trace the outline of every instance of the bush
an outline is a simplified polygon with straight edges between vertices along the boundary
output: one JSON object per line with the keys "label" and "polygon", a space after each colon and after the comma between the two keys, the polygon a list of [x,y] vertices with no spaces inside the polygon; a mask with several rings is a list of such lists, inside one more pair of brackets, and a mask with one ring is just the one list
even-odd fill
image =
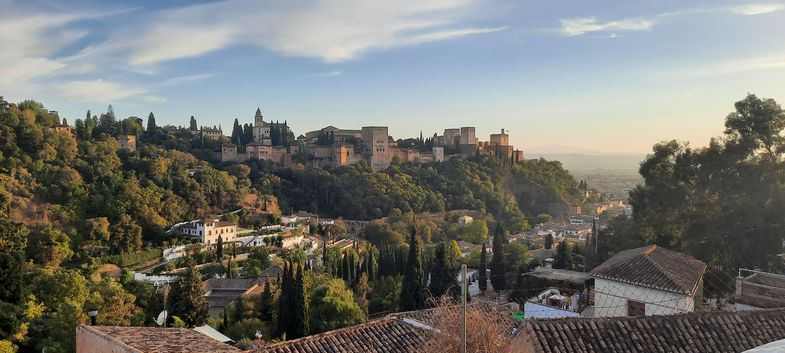
{"label": "bush", "polygon": [[157,259],[161,259],[163,255],[161,248],[150,248],[152,249],[143,250],[135,252],[118,255],[114,255],[102,257],[101,260],[104,263],[112,263],[122,267],[129,267]]}

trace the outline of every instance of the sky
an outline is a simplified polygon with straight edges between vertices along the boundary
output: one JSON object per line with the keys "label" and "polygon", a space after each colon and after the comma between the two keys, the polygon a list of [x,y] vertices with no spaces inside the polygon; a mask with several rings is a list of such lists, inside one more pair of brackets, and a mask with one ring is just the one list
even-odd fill
{"label": "sky", "polygon": [[330,125],[349,129],[385,124],[394,138],[430,135],[449,127],[476,126],[481,141],[502,129],[509,130],[511,143],[526,151],[591,151],[607,153],[646,153],[659,141],[676,139],[700,146],[722,133],[724,118],[748,92],[785,102],[785,1],[725,0],[688,1],[504,0],[340,0],[112,1],[84,0],[18,1],[0,0],[0,95],[12,102],[35,98],[70,120],[83,117],[88,109],[99,115],[111,103],[118,117],[155,115],[158,124],[187,125],[192,114],[201,126],[221,125],[227,135],[235,118],[250,124],[258,106],[268,121],[287,121],[297,135]]}

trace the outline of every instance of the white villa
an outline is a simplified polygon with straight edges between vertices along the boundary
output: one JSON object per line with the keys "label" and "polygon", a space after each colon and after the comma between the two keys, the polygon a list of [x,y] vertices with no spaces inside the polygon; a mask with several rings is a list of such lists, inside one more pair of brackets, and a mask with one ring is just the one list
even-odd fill
{"label": "white villa", "polygon": [[208,245],[215,244],[217,241],[219,236],[221,236],[223,241],[227,241],[234,240],[236,237],[237,225],[230,222],[221,221],[217,219],[202,219],[190,222],[180,228],[181,233],[190,236],[199,238],[200,242]]}
{"label": "white villa", "polygon": [[697,303],[694,301],[702,291],[703,276],[707,265],[701,261],[684,254],[653,245],[620,252],[591,271],[591,275],[594,279],[594,306],[592,316],[599,317],[664,315],[693,312]]}

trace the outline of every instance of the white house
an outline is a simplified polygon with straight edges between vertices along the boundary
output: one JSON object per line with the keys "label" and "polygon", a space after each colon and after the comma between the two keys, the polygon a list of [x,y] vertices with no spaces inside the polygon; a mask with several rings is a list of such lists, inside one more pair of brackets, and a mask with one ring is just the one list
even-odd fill
{"label": "white house", "polygon": [[221,236],[223,241],[235,240],[236,236],[237,225],[230,222],[220,221],[217,219],[202,219],[191,222],[181,227],[181,233],[186,235],[199,238],[200,242],[208,245],[215,244],[219,236]]}
{"label": "white house", "polygon": [[591,275],[595,280],[593,292],[594,296],[593,316],[598,317],[667,315],[695,311],[695,299],[702,291],[703,274],[707,266],[701,261],[684,254],[653,245],[620,252],[591,271]]}

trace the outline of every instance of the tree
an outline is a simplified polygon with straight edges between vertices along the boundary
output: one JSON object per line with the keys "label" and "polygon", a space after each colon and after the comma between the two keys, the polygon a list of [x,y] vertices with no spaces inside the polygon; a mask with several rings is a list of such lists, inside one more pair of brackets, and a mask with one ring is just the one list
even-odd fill
{"label": "tree", "polygon": [[370,288],[368,282],[368,273],[363,273],[360,277],[357,284],[355,292],[355,301],[358,305],[363,311],[365,316],[369,315],[368,314],[368,295]]}
{"label": "tree", "polygon": [[150,136],[155,136],[157,132],[157,127],[158,129],[156,122],[153,112],[150,112],[148,116],[147,123],[147,131]]}
{"label": "tree", "polygon": [[25,315],[25,291],[26,284],[25,279],[24,252],[27,247],[28,236],[29,232],[25,226],[0,219],[0,284],[0,309],[4,309],[0,313],[0,340],[12,338],[22,327]]}
{"label": "tree", "polygon": [[308,312],[308,317],[310,321],[310,333],[314,334],[359,324],[365,321],[365,316],[362,310],[354,300],[352,292],[347,288],[342,280],[334,279],[318,285],[311,291]]}
{"label": "tree", "polygon": [[198,129],[198,127],[196,119],[192,116],[190,117],[189,130],[192,131],[197,131]]}
{"label": "tree", "polygon": [[260,319],[264,321],[271,321],[272,317],[273,296],[271,290],[269,281],[265,281],[264,288],[262,294],[260,298],[260,303],[259,307]]}
{"label": "tree", "polygon": [[297,338],[307,336],[309,327],[306,297],[304,285],[303,274],[304,270],[301,264],[298,264],[298,271],[295,283],[294,298],[294,305],[292,314],[294,317],[293,331],[286,337]]}
{"label": "tree", "polygon": [[115,253],[129,253],[142,249],[142,227],[135,223],[129,215],[124,213],[119,216],[118,223],[112,226],[110,230],[111,236],[110,240]]}
{"label": "tree", "polygon": [[551,249],[554,241],[553,236],[551,233],[549,233],[545,235],[544,244],[544,248],[547,249]]}
{"label": "tree", "polygon": [[435,250],[433,262],[430,272],[430,278],[429,289],[433,297],[438,298],[447,294],[449,289],[452,295],[456,297],[460,294],[460,288],[457,284],[457,276],[460,268],[461,254],[460,248],[455,240],[444,242],[437,245]]}
{"label": "tree", "polygon": [[223,240],[221,235],[219,235],[216,245],[216,256],[219,263],[222,263],[223,257]]}
{"label": "tree", "polygon": [[479,274],[478,279],[479,283],[478,283],[480,291],[484,293],[487,288],[487,256],[486,245],[487,244],[483,243],[480,257]]}
{"label": "tree", "polygon": [[463,230],[462,240],[477,244],[487,239],[489,232],[489,230],[486,222],[482,220],[476,220],[471,223],[465,226]]}
{"label": "tree", "polygon": [[68,258],[73,254],[70,243],[71,243],[70,237],[59,229],[49,226],[47,226],[42,229],[33,231],[29,237],[27,249],[27,256],[37,264],[44,266],[49,266],[58,267],[60,263]]}
{"label": "tree", "polygon": [[558,269],[567,269],[569,265],[568,245],[566,240],[563,240],[557,245],[555,259],[554,258],[553,268]]}
{"label": "tree", "polygon": [[493,252],[492,260],[490,265],[491,273],[491,283],[494,289],[498,293],[506,289],[506,275],[507,265],[504,256],[504,231],[500,224],[497,227],[492,244]]}
{"label": "tree", "polygon": [[422,256],[415,230],[411,228],[410,233],[408,258],[402,284],[400,306],[402,311],[408,311],[421,309],[425,305],[425,300],[422,292],[424,280],[424,275],[422,263]]}
{"label": "tree", "polygon": [[185,275],[172,286],[170,297],[170,307],[173,314],[179,317],[190,327],[202,325],[207,320],[208,314],[208,306],[204,295],[204,291],[198,270],[192,264],[185,270]]}

